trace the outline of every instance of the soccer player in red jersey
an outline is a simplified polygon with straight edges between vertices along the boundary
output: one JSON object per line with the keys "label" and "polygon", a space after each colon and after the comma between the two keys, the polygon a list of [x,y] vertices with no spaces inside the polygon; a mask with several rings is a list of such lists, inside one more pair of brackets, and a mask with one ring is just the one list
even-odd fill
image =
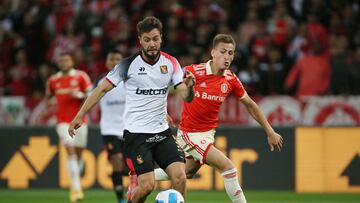
{"label": "soccer player in red jersey", "polygon": [[[218,126],[218,113],[221,105],[227,96],[231,93],[239,98],[253,118],[264,128],[271,151],[275,149],[281,150],[283,140],[281,136],[273,130],[258,106],[247,94],[242,84],[235,74],[228,69],[234,58],[235,46],[235,41],[230,35],[218,34],[213,40],[213,47],[211,53],[212,59],[206,63],[191,65],[184,68],[196,77],[195,92],[195,97],[191,103],[183,103],[182,117],[177,134],[177,142],[185,152],[186,158],[186,169],[187,177],[191,178],[200,168],[204,164],[210,165],[220,171],[223,177],[226,191],[230,199],[235,203],[245,203],[246,200],[237,178],[237,170],[231,160],[213,145],[214,141],[215,128]],[[160,169],[155,169],[155,175],[157,180],[166,179],[166,174]]]}
{"label": "soccer player in red jersey", "polygon": [[48,114],[51,103],[51,98],[55,95],[57,104],[56,115],[57,121],[56,130],[61,142],[66,147],[67,155],[68,172],[71,184],[70,191],[70,201],[73,202],[83,199],[83,194],[80,181],[81,154],[87,143],[87,137],[88,131],[85,118],[81,121],[85,124],[76,131],[77,135],[74,139],[69,136],[67,130],[70,123],[80,108],[82,103],[86,96],[88,91],[91,91],[92,85],[89,77],[85,72],[74,69],[74,62],[72,57],[69,53],[64,53],[59,56],[58,65],[60,71],[52,76],[48,79],[45,99],[46,105],[45,114]]}

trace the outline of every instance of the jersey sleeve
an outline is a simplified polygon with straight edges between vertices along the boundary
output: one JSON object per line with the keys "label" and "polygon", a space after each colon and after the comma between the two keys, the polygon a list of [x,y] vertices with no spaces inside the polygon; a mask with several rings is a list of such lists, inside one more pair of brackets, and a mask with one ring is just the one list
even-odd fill
{"label": "jersey sleeve", "polygon": [[184,73],[183,70],[182,70],[180,65],[176,58],[173,57],[172,63],[173,65],[173,70],[174,70],[171,78],[172,82],[174,85],[175,86],[176,86],[182,82],[183,81],[183,77]]}
{"label": "jersey sleeve", "polygon": [[116,87],[120,82],[125,80],[125,70],[123,62],[121,62],[115,66],[106,76],[105,78],[114,86]]}
{"label": "jersey sleeve", "polygon": [[232,83],[233,89],[232,93],[237,97],[242,98],[247,94],[245,89],[238,77],[233,73],[233,78]]}
{"label": "jersey sleeve", "polygon": [[92,89],[92,84],[89,76],[85,72],[81,72],[81,91],[85,93],[89,93]]}

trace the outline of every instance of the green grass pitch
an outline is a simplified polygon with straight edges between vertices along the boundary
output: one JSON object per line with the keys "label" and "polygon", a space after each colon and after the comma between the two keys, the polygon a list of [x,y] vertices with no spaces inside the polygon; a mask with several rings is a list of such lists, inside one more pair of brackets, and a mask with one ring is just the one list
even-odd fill
{"label": "green grass pitch", "polygon": [[[248,203],[360,203],[360,193],[341,194],[337,193],[333,194],[327,193],[318,193],[298,194],[291,191],[246,191],[245,193]],[[31,190],[0,190],[0,203],[68,203],[68,190],[54,190],[56,189],[48,190],[33,189]],[[188,194],[187,203],[229,203],[228,197],[226,196],[225,192],[213,191],[189,191]],[[92,190],[85,190],[85,199],[80,203],[116,203],[115,195],[109,190]],[[159,191],[154,191],[147,199],[146,203],[153,203],[156,195]]]}

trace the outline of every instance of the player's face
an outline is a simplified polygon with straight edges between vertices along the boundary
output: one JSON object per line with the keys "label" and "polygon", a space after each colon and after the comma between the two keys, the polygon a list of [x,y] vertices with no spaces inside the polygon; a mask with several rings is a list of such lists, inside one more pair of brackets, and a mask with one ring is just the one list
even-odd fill
{"label": "player's face", "polygon": [[213,63],[218,69],[223,70],[229,68],[234,58],[235,48],[235,46],[231,43],[226,43],[220,42],[212,49],[211,54]]}
{"label": "player's face", "polygon": [[121,59],[122,59],[122,55],[118,53],[109,53],[107,56],[106,62],[106,66],[108,70],[114,69],[113,68],[116,64],[120,63]]}
{"label": "player's face", "polygon": [[61,71],[66,72],[70,70],[70,69],[74,67],[74,62],[71,56],[67,55],[62,55],[64,56],[60,56],[58,63],[58,67],[59,67]]}
{"label": "player's face", "polygon": [[158,29],[155,28],[149,32],[145,33],[144,33],[140,36],[139,37],[140,43],[142,47],[142,51],[145,56],[149,59],[153,61],[157,59],[160,53],[160,51],[162,40],[160,32]]}

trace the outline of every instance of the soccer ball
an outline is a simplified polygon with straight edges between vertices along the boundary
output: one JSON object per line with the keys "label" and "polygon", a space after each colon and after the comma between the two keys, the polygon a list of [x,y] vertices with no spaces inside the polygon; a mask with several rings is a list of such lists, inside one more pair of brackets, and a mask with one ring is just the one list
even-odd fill
{"label": "soccer ball", "polygon": [[167,190],[159,192],[155,199],[155,203],[184,203],[184,199],[182,195],[177,191],[173,189],[168,189],[170,190]]}

